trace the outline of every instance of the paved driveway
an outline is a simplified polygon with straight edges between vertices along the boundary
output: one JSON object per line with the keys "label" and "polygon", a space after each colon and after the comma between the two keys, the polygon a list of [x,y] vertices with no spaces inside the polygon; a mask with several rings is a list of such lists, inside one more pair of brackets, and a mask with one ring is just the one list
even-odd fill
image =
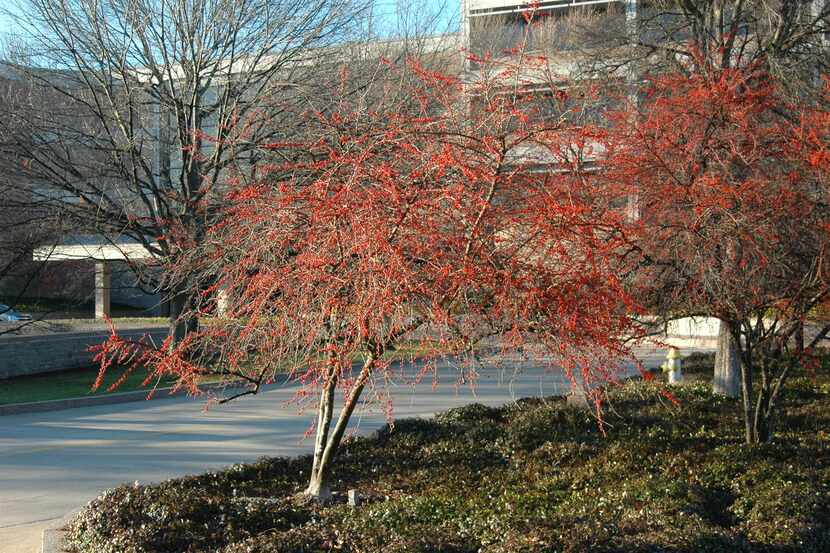
{"label": "paved driveway", "polygon": [[[0,553],[35,553],[30,544],[45,522],[61,517],[99,494],[102,490],[129,481],[152,482],[270,455],[289,456],[310,452],[311,440],[302,438],[312,419],[312,412],[298,414],[297,407],[286,404],[296,389],[289,386],[273,388],[257,396],[249,397],[204,411],[204,402],[185,398],[84,408],[0,418]],[[395,388],[395,417],[429,416],[441,410],[475,401],[493,405],[503,404],[520,397],[561,394],[569,385],[561,374],[535,366],[505,369],[489,368],[482,371],[474,389],[457,383],[457,368],[444,364],[439,370],[440,387],[433,392],[431,381],[414,386],[405,385]],[[353,430],[359,434],[366,434],[385,423],[382,412],[367,412],[354,419]],[[662,357],[655,351],[644,356],[652,366]]]}

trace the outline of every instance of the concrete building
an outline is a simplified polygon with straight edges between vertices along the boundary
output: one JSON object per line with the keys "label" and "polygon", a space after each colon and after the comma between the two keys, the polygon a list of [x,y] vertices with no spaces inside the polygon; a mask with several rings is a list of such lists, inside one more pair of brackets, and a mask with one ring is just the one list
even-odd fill
{"label": "concrete building", "polygon": [[[614,59],[615,52],[634,43],[683,40],[682,33],[670,31],[672,14],[666,11],[656,12],[649,1],[641,0],[542,0],[532,3],[520,0],[460,0],[461,22],[458,34],[430,38],[421,46],[430,51],[442,49],[471,52],[476,55],[488,50],[498,57],[526,36],[528,51],[545,53],[551,67],[564,76],[591,75],[591,64]],[[96,279],[101,303],[105,301],[102,289],[113,290],[112,300],[158,310],[161,303],[159,296],[148,296],[129,283],[129,278],[124,276],[120,285],[111,282],[112,264],[125,268],[124,238],[115,235],[91,245],[86,238],[75,243],[65,243],[51,251],[52,259],[85,259],[97,263]],[[161,182],[175,178],[182,168],[182,145],[176,141],[176,123],[161,105],[152,105],[143,116],[142,138],[147,144],[146,153],[154,178]],[[360,57],[380,57],[404,46],[400,41],[379,41],[360,45]],[[357,59],[351,45],[327,49],[324,57],[342,60]],[[206,135],[215,135],[218,129],[214,114],[206,114],[200,129]],[[207,91],[205,101],[208,106],[222,93],[224,84],[218,82]],[[129,255],[138,260],[152,254],[139,246],[129,245]],[[623,81],[638,78],[632,66],[626,66],[617,74]],[[245,60],[236,60],[228,74],[246,71]],[[809,5],[814,14],[825,8],[825,0],[815,0]],[[139,68],[135,70],[138,81],[153,79]],[[468,63],[466,69],[471,78],[475,77],[476,65]],[[210,141],[203,141],[204,153],[209,155],[213,146]],[[530,25],[526,16],[532,9],[536,23]],[[10,78],[14,71],[0,71],[0,77]],[[38,259],[45,259],[43,250],[38,253]],[[107,310],[100,305],[97,314]],[[264,57],[259,63],[269,63]]]}
{"label": "concrete building", "polygon": [[[564,88],[595,78],[618,82],[632,104],[639,104],[638,87],[644,74],[688,66],[690,62],[686,49],[691,39],[707,34],[715,48],[709,54],[716,67],[734,67],[762,61],[769,62],[770,71],[781,70],[791,95],[806,92],[830,72],[830,3],[826,0],[810,0],[798,4],[790,13],[782,8],[778,13],[764,5],[742,4],[739,16],[729,2],[718,3],[721,12],[705,12],[713,2],[699,2],[701,14],[695,25],[689,23],[692,19],[677,3],[643,0],[461,0],[462,19],[461,34],[466,50],[479,58],[488,53],[491,65],[498,66],[500,59],[515,57],[517,44],[522,53],[543,56],[550,72],[539,76],[540,86],[556,85],[549,75],[558,73]],[[679,347],[714,346],[720,330],[720,320],[709,317],[685,317],[668,322],[663,330],[669,343]],[[775,36],[780,31],[793,33],[792,40],[799,44],[791,53],[792,66],[777,66]],[[636,196],[629,196],[627,208],[628,217],[637,218],[640,213]],[[474,80],[479,66],[474,61],[467,66],[469,79]],[[532,89],[534,74],[523,75],[524,87]],[[734,38],[734,48],[718,50],[719,40],[727,44]],[[601,161],[602,152],[598,150],[595,162]],[[715,16],[706,22],[705,15]],[[603,107],[598,108],[600,118]]]}
{"label": "concrete building", "polygon": [[[184,88],[186,98],[195,78],[174,64],[160,81],[159,72],[130,67],[117,77],[130,86],[129,97],[141,96],[130,105],[131,125],[125,126],[117,114],[112,121],[96,121],[105,117],[89,109],[74,122],[48,116],[51,108],[58,114],[74,113],[64,97],[61,102],[31,101],[30,119],[22,121],[25,135],[11,154],[24,158],[28,152],[48,151],[53,146],[46,140],[47,134],[58,138],[61,147],[59,164],[73,167],[46,167],[45,174],[29,175],[18,169],[15,182],[35,191],[48,201],[68,211],[100,202],[114,215],[114,224],[102,224],[100,234],[92,236],[88,227],[63,235],[33,252],[35,261],[94,264],[96,317],[108,316],[111,302],[127,304],[157,315],[164,312],[164,298],[153,292],[152,278],[141,279],[153,270],[132,270],[165,254],[152,224],[147,226],[151,232],[140,233],[130,226],[136,221],[165,219],[164,213],[176,213],[175,203],[190,205],[189,194],[179,192],[190,190],[192,180],[210,179],[210,184],[197,190],[201,201],[210,206],[222,201],[226,178],[244,176],[262,154],[259,144],[292,139],[283,132],[290,126],[269,118],[284,107],[268,105],[293,94],[292,77],[321,94],[339,80],[337,67],[347,62],[352,70],[366,62],[376,70],[378,58],[395,58],[408,49],[461,57],[457,34],[355,43],[314,51],[258,84],[250,85],[248,93],[227,92],[253,73],[266,73],[272,61],[268,56],[256,58],[257,67],[251,69],[245,56],[237,56],[223,68],[221,59],[190,110],[183,108],[173,92],[166,98],[161,90]],[[8,66],[4,76],[22,88],[33,82],[33,89],[48,92],[52,81],[80,94],[95,94],[97,89],[88,92],[83,75]],[[228,139],[230,94],[239,94],[239,103],[254,104],[253,113],[268,120],[266,124],[251,125],[276,129],[272,135],[244,136],[216,154],[220,142]],[[103,109],[120,109],[112,97],[125,92],[123,82],[100,85],[107,100],[117,105]],[[105,156],[115,152],[128,158],[135,171],[124,170]],[[113,139],[111,129],[99,129],[111,123],[117,132],[127,126],[130,134]],[[188,172],[186,156],[197,158],[202,170]],[[92,272],[83,274],[92,296]],[[192,120],[183,118],[182,113],[199,112]],[[19,146],[31,137],[31,148]],[[55,129],[49,128],[54,119],[59,121]],[[13,159],[9,167],[21,166]],[[291,73],[283,83],[284,71]]]}

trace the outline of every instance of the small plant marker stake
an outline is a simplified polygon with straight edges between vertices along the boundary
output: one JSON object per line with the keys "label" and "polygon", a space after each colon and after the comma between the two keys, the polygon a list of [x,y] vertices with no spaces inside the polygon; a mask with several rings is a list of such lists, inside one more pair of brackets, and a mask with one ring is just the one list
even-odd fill
{"label": "small plant marker stake", "polygon": [[359,506],[361,502],[361,497],[358,490],[354,489],[350,489],[348,492],[348,504],[353,507]]}

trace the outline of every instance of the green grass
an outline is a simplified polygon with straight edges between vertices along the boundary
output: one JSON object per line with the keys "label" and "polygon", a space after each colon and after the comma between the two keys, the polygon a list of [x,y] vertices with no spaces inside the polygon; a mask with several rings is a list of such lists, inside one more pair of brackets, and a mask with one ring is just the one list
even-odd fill
{"label": "green grass", "polygon": [[[0,303],[8,305],[13,305],[14,309],[20,312],[35,313],[63,312],[72,313],[94,313],[94,301],[82,301],[47,298],[18,298],[14,296],[0,296]],[[116,302],[112,302],[111,308],[120,313],[133,313],[138,314],[144,312],[144,309]]]}
{"label": "green grass", "polygon": [[[166,317],[149,317],[113,317],[112,320],[116,327],[126,324],[140,323],[150,325],[166,325],[170,320]],[[92,319],[93,318],[63,318],[59,319],[48,319],[44,321],[50,325],[64,325],[68,327],[87,325],[94,322],[104,324],[105,322]]]}
{"label": "green grass", "polygon": [[113,319],[116,327],[120,324],[127,323],[143,323],[152,324],[165,325],[169,323],[169,317],[149,317],[120,317]]}
{"label": "green grass", "polygon": [[[339,454],[333,475],[334,503],[320,507],[296,495],[306,486],[311,457],[274,458],[147,486],[121,486],[92,501],[69,527],[68,543],[75,553],[153,552],[158,553],[305,553],[337,551],[343,553],[534,553],[539,552],[824,553],[830,550],[830,378],[825,372],[813,378],[801,374],[791,382],[782,405],[774,443],[753,447],[743,446],[739,402],[711,397],[706,370],[695,381],[674,390],[679,405],[668,402],[654,383],[633,381],[612,390],[604,437],[591,413],[573,408],[558,398],[524,400],[498,409],[475,404],[445,412],[430,420],[399,420],[391,431],[375,437],[349,440]],[[355,487],[368,500],[356,509],[344,504],[344,492]]]}
{"label": "green grass", "polygon": [[[0,380],[0,405],[40,401],[57,400],[140,390],[151,390],[153,383],[147,387],[141,386],[146,376],[146,371],[135,371],[115,390],[111,392],[106,390],[123,373],[118,369],[111,369],[106,374],[102,385],[95,393],[91,392],[91,387],[97,376],[97,367],[18,377],[6,380]],[[435,349],[419,343],[408,343],[385,355],[384,359],[388,361],[404,361],[434,353]],[[141,318],[143,319],[125,319],[129,321],[164,323],[166,319]],[[202,377],[201,382],[207,383],[221,380],[221,376]],[[174,378],[166,378],[159,383],[159,387],[171,386],[174,382]]]}
{"label": "green grass", "polygon": [[[0,380],[0,405],[64,399],[133,391],[145,389],[141,384],[146,376],[144,372],[134,372],[113,392],[107,392],[106,388],[115,381],[120,374],[120,371],[109,371],[105,376],[103,385],[96,393],[91,392],[91,388],[97,376],[97,369],[89,368],[19,377],[6,380]],[[160,383],[160,387],[170,385],[170,381]]]}
{"label": "green grass", "polygon": [[[18,377],[6,380],[0,380],[0,405],[75,398],[141,390],[150,391],[154,383],[147,387],[141,386],[146,376],[146,371],[134,371],[116,390],[108,391],[109,386],[123,373],[118,368],[107,371],[102,385],[96,392],[92,392],[91,388],[97,376],[97,368],[81,369]],[[403,343],[396,349],[387,353],[383,358],[387,361],[407,361],[437,352],[436,346],[419,342]],[[127,318],[117,320],[116,324],[124,322],[136,322],[164,324],[167,320],[163,318]],[[221,375],[200,378],[203,383],[215,382],[221,380]],[[54,323],[70,325],[81,320],[70,319],[50,321]],[[159,382],[159,388],[172,385],[175,379],[168,378]]]}

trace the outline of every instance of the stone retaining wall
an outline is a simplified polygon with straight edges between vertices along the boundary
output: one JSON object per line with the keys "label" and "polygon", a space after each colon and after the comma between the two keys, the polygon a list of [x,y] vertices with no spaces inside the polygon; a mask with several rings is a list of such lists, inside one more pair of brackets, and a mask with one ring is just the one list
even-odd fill
{"label": "stone retaining wall", "polygon": [[[0,342],[0,380],[20,376],[81,368],[91,365],[94,355],[87,350],[90,346],[104,342],[110,333],[103,331],[90,331],[88,332],[72,332],[16,337],[4,337]],[[119,335],[126,339],[138,339],[145,335],[151,336],[153,340],[163,341],[167,333],[165,328],[154,327],[124,330],[119,331]]]}

